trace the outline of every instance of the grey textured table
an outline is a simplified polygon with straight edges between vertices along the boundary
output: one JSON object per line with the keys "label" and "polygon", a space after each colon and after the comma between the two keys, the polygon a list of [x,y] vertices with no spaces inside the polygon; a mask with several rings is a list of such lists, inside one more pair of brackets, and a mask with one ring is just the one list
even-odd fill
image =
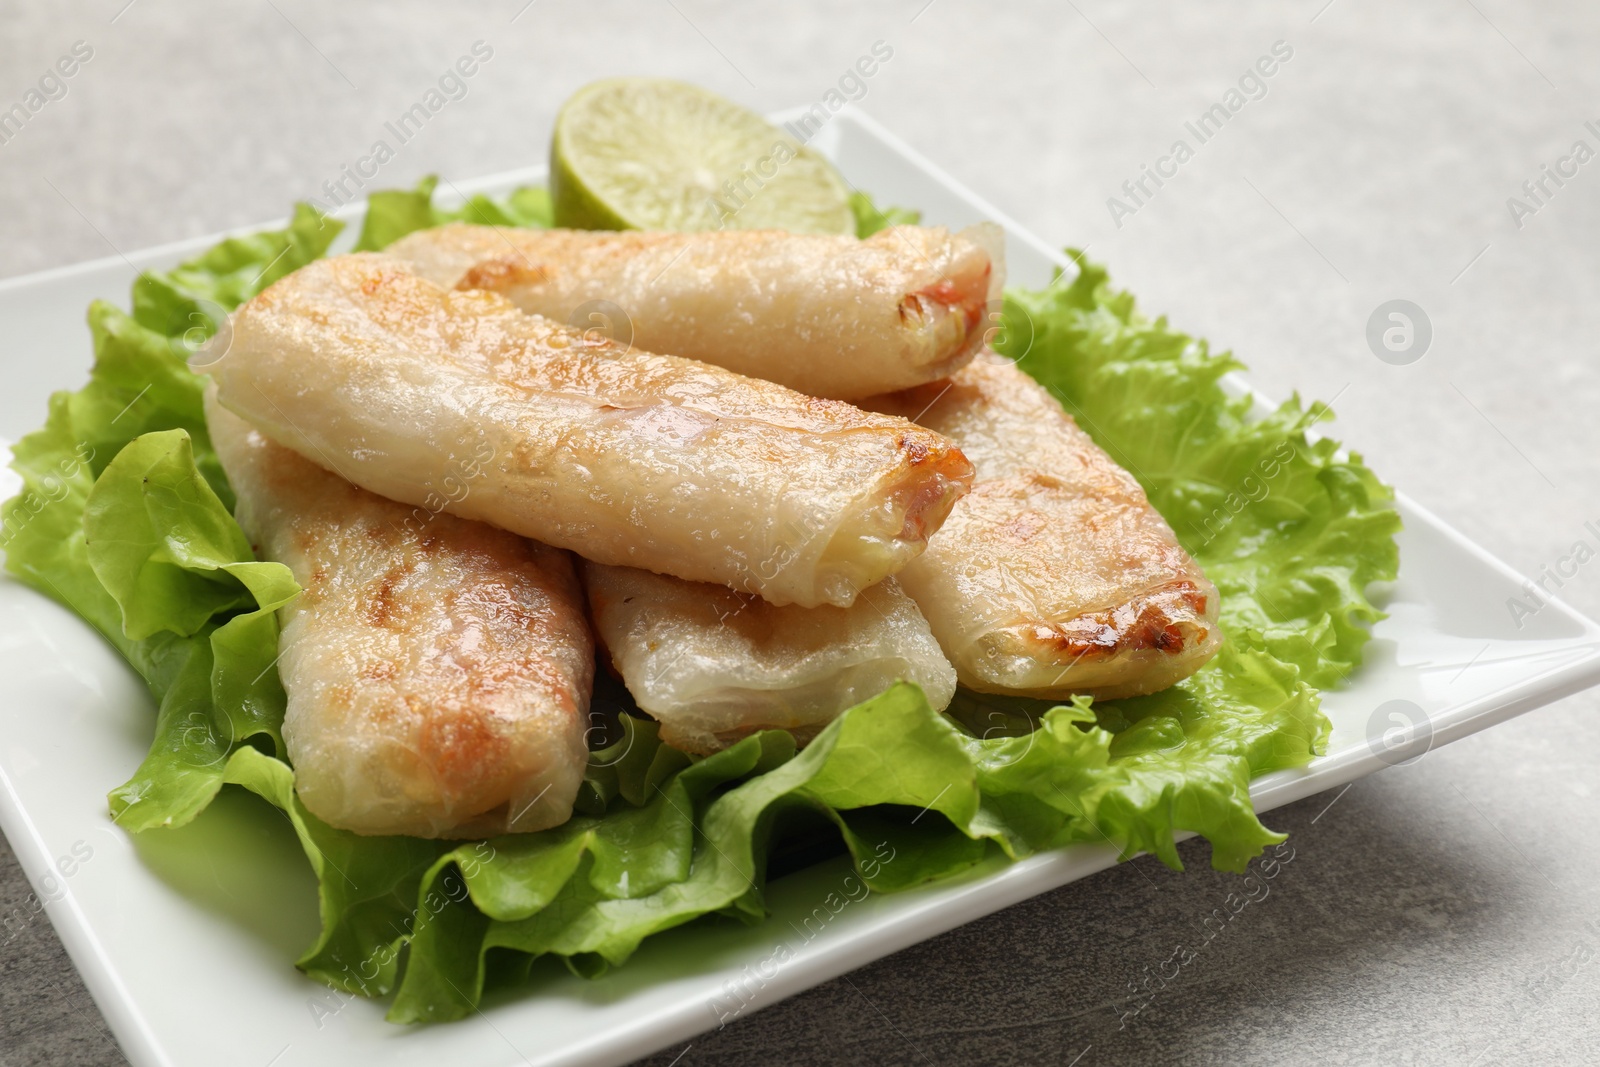
{"label": "grey textured table", "polygon": [[[816,100],[877,39],[895,49],[859,104],[940,164],[1054,242],[1087,244],[1148,307],[1239,355],[1268,394],[1337,398],[1337,433],[1423,503],[1529,575],[1562,556],[1600,512],[1599,411],[1600,162],[1586,163],[1537,205],[1520,190],[1600,125],[1600,9],[1571,0],[1531,8],[1500,0],[1305,0],[1276,4],[975,3],[965,0],[748,8],[702,0],[618,4],[544,0],[437,7],[272,0],[231,6],[102,0],[78,6],[0,4],[0,106],[10,106],[80,39],[94,55],[20,134],[0,146],[0,275],[14,275],[277,217],[366,152],[381,130],[479,38],[495,49],[468,92],[407,145],[373,184],[398,185],[430,171],[473,177],[541,160],[554,109],[579,84],[616,73],[670,74],[703,83],[762,109]],[[772,1063],[1600,1063],[1600,853],[1596,832],[1600,699],[1588,693],[1267,818],[1292,835],[1296,859],[1216,954],[1119,1030],[1118,999],[1227,893],[1196,847],[1182,876],[1143,858],[928,942],[652,1059],[651,1064]],[[0,949],[0,1064],[115,1064],[123,1060],[47,922],[32,922]],[[1294,50],[1255,99],[1135,212],[1115,220],[1106,204],[1278,40]],[[1434,324],[1432,349],[1409,367],[1380,363],[1364,340],[1368,314],[1392,297],[1416,301]],[[1600,615],[1600,568],[1585,568],[1560,591],[1581,610]],[[29,889],[8,850],[0,858],[0,911],[23,905]]]}

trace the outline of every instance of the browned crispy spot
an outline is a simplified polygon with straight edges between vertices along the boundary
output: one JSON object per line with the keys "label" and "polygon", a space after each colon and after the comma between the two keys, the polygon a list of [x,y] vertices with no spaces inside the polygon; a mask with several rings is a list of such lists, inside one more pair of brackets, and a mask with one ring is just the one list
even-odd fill
{"label": "browned crispy spot", "polygon": [[[1168,654],[1181,653],[1186,647],[1183,628],[1178,624],[1205,617],[1208,598],[1202,590],[1191,582],[1180,582],[1138,597],[1113,608],[1087,613],[1059,622],[1038,624],[1032,628],[1031,637],[1058,657],[1074,661],[1104,659],[1129,651],[1150,650]],[[1201,629],[1195,639],[1197,643],[1205,639],[1206,631]]]}
{"label": "browned crispy spot", "polygon": [[900,437],[897,442],[897,446],[903,451],[910,465],[916,466],[927,460],[931,453],[929,445],[923,435],[913,435],[907,434]]}
{"label": "browned crispy spot", "polygon": [[901,446],[907,454],[912,469],[920,469],[925,477],[913,484],[907,500],[901,537],[913,540],[925,540],[930,531],[939,529],[958,500],[970,490],[974,475],[972,464],[960,449],[947,443],[945,448],[931,447],[922,440],[916,449],[907,446],[903,437]]}
{"label": "browned crispy spot", "polygon": [[378,628],[388,628],[394,625],[397,608],[394,594],[396,586],[404,573],[404,567],[397,566],[389,569],[381,581],[378,589],[366,605],[365,613],[368,624]]}
{"label": "browned crispy spot", "polygon": [[360,676],[364,679],[376,681],[386,681],[395,678],[398,673],[398,667],[394,662],[385,660],[368,664],[361,669]]}
{"label": "browned crispy spot", "polygon": [[406,272],[384,267],[380,267],[373,270],[364,277],[360,284],[360,291],[367,296],[372,296],[381,288],[390,282],[409,276]]}
{"label": "browned crispy spot", "polygon": [[833,399],[806,396],[801,404],[807,413],[821,418],[843,421],[853,421],[859,414],[854,406],[843,401]]}
{"label": "browned crispy spot", "polygon": [[996,536],[1007,543],[1025,544],[1050,528],[1050,520],[1043,512],[1028,509],[1007,522],[996,531]]}
{"label": "browned crispy spot", "polygon": [[471,702],[455,709],[436,706],[428,709],[417,739],[420,757],[451,793],[463,791],[482,779],[486,768],[498,766],[507,743],[494,730],[491,718]]}
{"label": "browned crispy spot", "polygon": [[531,285],[541,283],[549,279],[549,272],[544,266],[532,264],[523,258],[502,257],[480,261],[472,265],[455,285],[458,290],[484,289],[497,291],[517,285]]}

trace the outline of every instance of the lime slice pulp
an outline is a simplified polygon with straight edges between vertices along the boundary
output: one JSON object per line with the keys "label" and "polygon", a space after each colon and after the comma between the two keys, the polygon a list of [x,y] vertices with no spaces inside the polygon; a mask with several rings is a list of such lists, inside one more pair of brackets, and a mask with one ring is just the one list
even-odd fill
{"label": "lime slice pulp", "polygon": [[704,89],[667,79],[622,78],[593,83],[570,97],[557,117],[551,150],[551,191],[555,225],[568,228],[697,230],[778,228],[801,233],[855,233],[846,184],[826,159],[754,113]]}

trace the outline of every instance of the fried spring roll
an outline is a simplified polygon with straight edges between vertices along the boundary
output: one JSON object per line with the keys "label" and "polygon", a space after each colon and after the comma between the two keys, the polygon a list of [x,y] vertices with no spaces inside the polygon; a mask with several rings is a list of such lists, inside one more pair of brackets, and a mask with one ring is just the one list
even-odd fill
{"label": "fried spring roll", "polygon": [[[446,287],[489,289],[504,294],[525,311],[588,327],[594,305],[606,301],[617,309],[595,313],[595,324],[630,331],[632,342],[645,350],[698,359],[816,396],[850,399],[909,387],[946,376],[970,360],[983,344],[987,304],[1000,296],[1004,271],[1002,232],[989,223],[953,234],[943,228],[892,227],[864,240],[849,236],[802,235],[772,230],[731,230],[702,233],[543,231],[452,224],[408,235],[387,252],[415,264],[420,274]],[[620,311],[627,321],[606,323]]]}
{"label": "fried spring roll", "polygon": [[964,686],[978,691],[1062,698],[1077,692],[1109,699],[1156,692],[1193,673],[1219,649],[1218,594],[1134,480],[1083,432],[1048,391],[1009,362],[986,353],[945,383],[936,383],[870,402],[878,410],[907,414],[956,440],[976,465],[977,481],[923,554],[900,574],[901,583],[923,611]]}
{"label": "fried spring roll", "polygon": [[597,638],[638,705],[660,722],[663,741],[694,753],[710,753],[764,728],[784,728],[807,740],[842,712],[903,679],[918,683],[935,709],[944,709],[954,694],[956,676],[917,607],[892,578],[863,591],[851,607],[778,607],[734,590],[636,570],[589,563],[582,567]]}
{"label": "fried spring roll", "polygon": [[222,403],[283,444],[371,492],[416,506],[421,517],[441,510],[501,527],[604,563],[633,566],[750,591],[778,604],[851,604],[858,591],[898,571],[917,554],[971,480],[971,465],[947,439],[907,421],[812,397],[695,361],[652,355],[520,311],[499,294],[443,290],[387,256],[360,254],[317,261],[274,284],[234,314],[231,347],[214,366]]}
{"label": "fried spring roll", "polygon": [[304,592],[284,610],[278,667],[289,699],[283,732],[302,803],[325,822],[360,834],[466,837],[538,830],[566,822],[587,763],[585,734],[593,674],[593,647],[570,555],[492,527],[442,514],[419,526],[410,509],[357,488],[267,439],[215,402],[213,393],[206,404],[211,437],[237,496],[237,518],[261,558],[287,564]]}

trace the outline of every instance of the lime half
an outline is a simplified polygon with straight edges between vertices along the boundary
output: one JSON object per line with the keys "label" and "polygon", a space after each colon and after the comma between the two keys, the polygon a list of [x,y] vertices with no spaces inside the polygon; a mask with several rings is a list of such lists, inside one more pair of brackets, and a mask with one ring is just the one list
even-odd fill
{"label": "lime half", "polygon": [[775,228],[804,233],[854,234],[855,224],[844,182],[828,161],[752,112],[706,90],[669,79],[622,78],[594,83],[573,94],[558,115],[552,140],[550,185],[555,225],[568,228],[697,230]]}

